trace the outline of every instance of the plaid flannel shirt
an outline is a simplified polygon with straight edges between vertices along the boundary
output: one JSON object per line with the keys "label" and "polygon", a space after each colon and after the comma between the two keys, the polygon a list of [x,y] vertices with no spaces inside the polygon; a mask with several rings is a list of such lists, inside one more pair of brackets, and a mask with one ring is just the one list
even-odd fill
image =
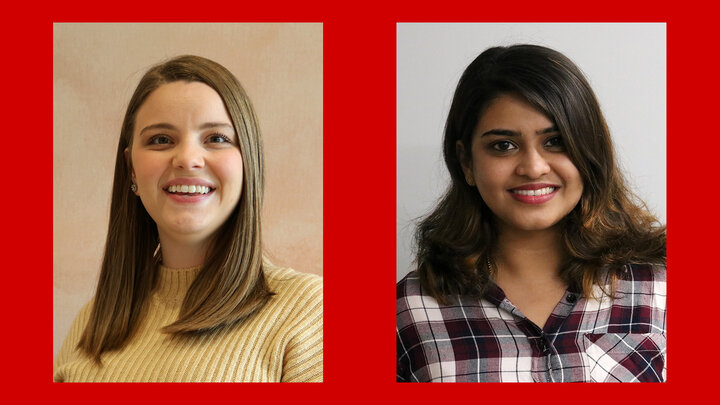
{"label": "plaid flannel shirt", "polygon": [[595,296],[602,299],[585,299],[581,293],[567,290],[542,329],[525,317],[506,297],[500,287],[492,283],[482,301],[457,296],[454,304],[441,306],[423,291],[416,273],[412,272],[397,284],[397,382],[654,382],[665,381],[666,333],[665,321],[666,271],[664,266],[626,265],[616,285],[616,299],[611,299],[596,286]]}

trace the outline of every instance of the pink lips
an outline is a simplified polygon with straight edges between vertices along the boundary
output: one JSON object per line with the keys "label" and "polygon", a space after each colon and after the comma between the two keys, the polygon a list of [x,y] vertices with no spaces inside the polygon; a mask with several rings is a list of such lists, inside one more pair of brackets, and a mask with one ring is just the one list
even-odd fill
{"label": "pink lips", "polygon": [[[514,199],[520,202],[530,204],[542,204],[552,199],[560,188],[558,185],[546,183],[535,183],[524,185],[507,190]],[[514,191],[540,190],[546,188],[552,188],[552,191],[546,194],[538,195],[532,195],[520,194]]]}
{"label": "pink lips", "polygon": [[188,195],[182,195],[170,193],[165,191],[166,195],[172,200],[176,202],[183,203],[197,203],[206,200],[214,193],[214,189],[206,194]]}

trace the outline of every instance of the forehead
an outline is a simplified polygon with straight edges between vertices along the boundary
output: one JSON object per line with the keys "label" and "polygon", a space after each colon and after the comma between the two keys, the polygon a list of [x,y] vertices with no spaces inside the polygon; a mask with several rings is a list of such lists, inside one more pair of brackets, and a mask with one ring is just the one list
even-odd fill
{"label": "forehead", "polygon": [[543,129],[553,125],[552,119],[539,110],[525,99],[519,96],[511,94],[504,94],[492,100],[484,110],[480,114],[477,126],[477,130],[486,130],[499,128],[515,130],[528,129]]}
{"label": "forehead", "polygon": [[150,93],[137,112],[136,117],[136,129],[139,126],[164,122],[175,124],[193,123],[198,124],[209,121],[232,123],[224,104],[219,94],[209,86],[200,82],[193,82],[177,81],[162,85]]}

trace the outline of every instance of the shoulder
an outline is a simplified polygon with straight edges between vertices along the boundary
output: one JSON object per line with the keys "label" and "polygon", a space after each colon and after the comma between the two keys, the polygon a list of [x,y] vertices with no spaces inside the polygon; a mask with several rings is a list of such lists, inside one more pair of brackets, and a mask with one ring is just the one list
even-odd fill
{"label": "shoulder", "polygon": [[291,268],[276,266],[271,264],[265,263],[263,269],[266,280],[270,289],[275,295],[277,301],[281,301],[287,305],[298,305],[301,301],[304,305],[313,304],[322,304],[323,288],[323,278],[317,275],[299,272]]}
{"label": "shoulder", "polygon": [[666,289],[666,266],[653,264],[627,264],[622,267],[618,274],[618,281],[617,290],[625,292],[637,291],[639,287],[644,292],[660,293],[664,294]]}
{"label": "shoulder", "polygon": [[441,319],[443,309],[436,300],[425,292],[420,283],[419,276],[414,270],[397,283],[397,301],[396,305],[397,325],[399,329],[412,324],[422,321],[426,321],[432,318]]}
{"label": "shoulder", "polygon": [[619,271],[615,291],[617,295],[616,303],[630,307],[645,306],[661,311],[665,311],[666,289],[666,267],[663,265],[645,264],[627,264]]}
{"label": "shoulder", "polygon": [[55,375],[57,370],[63,365],[68,362],[79,353],[77,345],[85,329],[90,317],[93,308],[94,298],[93,298],[81,308],[78,314],[75,318],[67,334],[59,352],[53,364],[54,373],[54,380],[59,380],[60,382],[63,378],[62,375]]}
{"label": "shoulder", "polygon": [[398,315],[402,310],[407,309],[408,305],[407,301],[409,297],[419,296],[421,288],[417,272],[413,271],[409,273],[398,282],[396,286],[397,308]]}
{"label": "shoulder", "polygon": [[397,283],[396,289],[398,301],[402,298],[405,298],[414,296],[418,296],[423,294],[418,273],[416,271],[412,271]]}
{"label": "shoulder", "polygon": [[419,275],[416,271],[412,271],[397,283],[396,287],[396,291],[398,302],[402,300],[410,300],[415,305],[422,305],[418,300],[419,300],[426,304],[433,306],[438,306],[437,301],[422,287]]}
{"label": "shoulder", "polygon": [[287,337],[286,356],[287,364],[291,364],[284,370],[283,381],[289,381],[313,379],[297,370],[311,370],[310,374],[322,378],[323,305],[323,280],[320,276],[298,272],[290,268],[271,265],[266,263],[264,267],[264,273],[269,287],[273,294],[263,310],[265,316],[261,318],[274,320],[274,327],[280,335]]}

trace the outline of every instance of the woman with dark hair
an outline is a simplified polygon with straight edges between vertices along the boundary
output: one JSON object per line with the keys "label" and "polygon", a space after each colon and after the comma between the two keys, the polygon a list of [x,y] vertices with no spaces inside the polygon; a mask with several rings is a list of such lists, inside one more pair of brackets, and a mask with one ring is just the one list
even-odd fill
{"label": "woman with dark hair", "polygon": [[467,67],[458,84],[448,116],[444,138],[444,159],[451,176],[451,185],[435,209],[419,223],[416,233],[417,268],[397,284],[397,380],[406,382],[453,381],[503,382],[656,381],[665,381],[665,277],[666,243],[665,228],[627,188],[616,163],[610,135],[595,95],[578,67],[561,53],[541,46],[518,45],[486,49]]}
{"label": "woman with dark hair", "polygon": [[117,150],[108,235],[99,281],[94,299],[83,308],[73,324],[54,365],[54,381],[322,381],[322,278],[274,266],[263,259],[260,222],[263,190],[263,161],[262,142],[251,103],[237,79],[224,66],[198,56],[182,56],[155,66],[142,77],[128,105]]}

